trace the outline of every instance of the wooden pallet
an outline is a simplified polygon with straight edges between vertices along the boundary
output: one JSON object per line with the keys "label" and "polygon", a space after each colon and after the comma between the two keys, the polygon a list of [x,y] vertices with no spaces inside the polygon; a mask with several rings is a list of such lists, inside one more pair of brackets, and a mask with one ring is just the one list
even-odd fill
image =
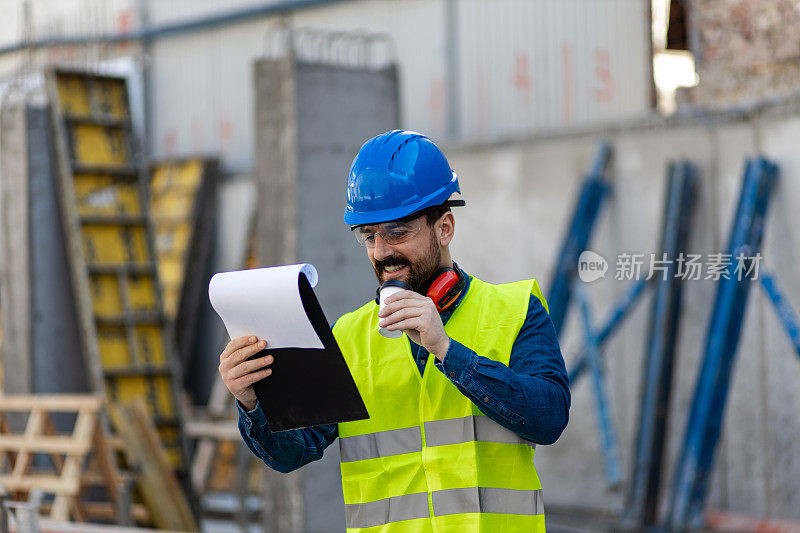
{"label": "wooden pallet", "polygon": [[[118,488],[122,478],[116,467],[106,435],[100,420],[103,403],[102,397],[91,395],[65,395],[9,396],[0,395],[0,449],[5,463],[0,476],[0,485],[12,494],[15,499],[26,499],[31,491],[37,489],[54,496],[47,517],[55,521],[85,521],[88,515],[86,506],[97,507],[97,502],[84,502],[81,497],[85,489],[98,484],[105,489],[108,499],[103,507],[116,519],[119,500]],[[53,416],[65,412],[58,420],[60,426],[64,426],[68,417],[75,419],[71,430],[58,432]]]}

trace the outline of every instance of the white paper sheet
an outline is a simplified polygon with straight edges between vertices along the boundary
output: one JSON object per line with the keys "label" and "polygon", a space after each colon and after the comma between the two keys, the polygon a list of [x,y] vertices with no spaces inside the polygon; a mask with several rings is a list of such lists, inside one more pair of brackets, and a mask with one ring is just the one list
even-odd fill
{"label": "white paper sheet", "polygon": [[301,273],[305,274],[311,286],[316,286],[318,278],[316,269],[309,263],[218,273],[213,276],[209,285],[209,298],[212,305],[224,322],[231,339],[245,335],[254,335],[267,341],[268,348],[323,348],[323,344],[308,319],[299,294],[298,279]]}

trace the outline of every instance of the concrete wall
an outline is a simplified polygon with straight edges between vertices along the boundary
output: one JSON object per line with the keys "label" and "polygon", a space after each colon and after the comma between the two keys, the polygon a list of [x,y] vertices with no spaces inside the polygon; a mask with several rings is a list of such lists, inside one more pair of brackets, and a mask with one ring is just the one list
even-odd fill
{"label": "concrete wall", "polygon": [[[657,252],[668,160],[685,156],[696,163],[700,170],[698,207],[688,252],[705,254],[722,251],[727,242],[746,157],[761,153],[779,163],[781,174],[768,215],[762,265],[777,274],[795,308],[800,310],[800,230],[794,220],[800,209],[800,154],[796,147],[800,132],[800,106],[796,101],[749,115],[649,121],[503,145],[451,146],[446,152],[452,167],[459,175],[467,207],[456,211],[457,230],[452,255],[465,270],[495,283],[536,276],[547,292],[556,253],[583,174],[587,171],[596,140],[604,136],[612,141],[615,155],[611,171],[614,190],[603,211],[591,247],[610,261],[607,276],[588,287],[598,321],[631,282],[613,280],[618,252]],[[754,287],[748,305],[725,417],[724,436],[719,447],[709,495],[709,507],[773,517],[800,519],[800,405],[800,362],[762,289]],[[570,423],[557,445],[537,448],[536,459],[548,503],[620,511],[624,494],[606,490],[592,390],[587,379],[574,383]],[[715,289],[713,281],[688,281],[685,286],[664,479],[669,486],[681,441],[702,353]],[[614,419],[619,435],[625,476],[629,475],[647,322],[651,299],[648,294],[606,348],[606,365]],[[562,349],[569,368],[582,342],[577,334],[578,316],[572,307],[562,339]]]}

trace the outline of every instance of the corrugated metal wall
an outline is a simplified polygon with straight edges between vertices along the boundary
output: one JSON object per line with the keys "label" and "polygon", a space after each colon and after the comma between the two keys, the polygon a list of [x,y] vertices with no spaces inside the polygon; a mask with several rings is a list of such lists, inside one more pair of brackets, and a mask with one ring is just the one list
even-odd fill
{"label": "corrugated metal wall", "polygon": [[460,0],[457,4],[458,37],[457,41],[460,136],[470,139],[518,136],[541,130],[588,124],[638,115],[647,111],[649,98],[649,3],[626,0],[589,1],[583,0],[509,0],[505,2],[487,2],[479,0]]}
{"label": "corrugated metal wall", "polygon": [[[454,138],[465,141],[518,137],[538,132],[648,113],[651,90],[649,3],[634,0],[345,0],[286,13],[281,18],[294,26],[388,34],[394,42],[401,75],[402,125],[439,139]],[[140,60],[150,68],[151,109],[149,129],[150,156],[177,156],[203,151],[220,153],[225,170],[248,173],[253,167],[253,100],[250,75],[252,62],[263,55],[270,29],[280,17],[270,16],[186,34],[157,38]],[[11,1],[0,25],[0,46],[24,39],[121,33],[138,28],[143,17],[153,27],[222,14],[232,10],[286,3],[275,0],[32,0],[28,25],[22,0]],[[50,48],[28,55],[21,53],[0,57],[0,77],[52,62],[84,63],[140,53],[138,45],[124,45]]]}
{"label": "corrugated metal wall", "polygon": [[[460,140],[494,139],[648,113],[650,94],[648,3],[628,0],[508,0],[488,2],[475,0],[360,0],[301,10],[286,17],[293,26],[389,34],[393,38],[400,68],[402,125],[442,140],[451,130]],[[153,107],[151,130],[154,156],[175,155],[201,150],[222,152],[225,165],[236,171],[249,171],[253,161],[253,100],[251,92],[250,64],[264,53],[274,16],[190,35],[159,40],[151,48]],[[181,2],[175,3],[152,3],[150,16],[153,22],[174,21],[190,12]],[[448,73],[455,73],[457,82],[451,86]],[[455,116],[448,116],[453,96]],[[451,25],[447,13],[457,14]],[[241,7],[249,2],[227,2]],[[199,9],[208,10],[207,1]]]}

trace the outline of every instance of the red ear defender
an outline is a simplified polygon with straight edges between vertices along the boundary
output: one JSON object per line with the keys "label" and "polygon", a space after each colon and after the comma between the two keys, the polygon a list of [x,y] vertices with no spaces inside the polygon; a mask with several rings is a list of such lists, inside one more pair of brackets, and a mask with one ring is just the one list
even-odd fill
{"label": "red ear defender", "polygon": [[449,268],[441,268],[434,276],[433,280],[426,291],[426,295],[432,299],[436,306],[438,311],[442,312],[455,302],[466,284],[459,271]]}

